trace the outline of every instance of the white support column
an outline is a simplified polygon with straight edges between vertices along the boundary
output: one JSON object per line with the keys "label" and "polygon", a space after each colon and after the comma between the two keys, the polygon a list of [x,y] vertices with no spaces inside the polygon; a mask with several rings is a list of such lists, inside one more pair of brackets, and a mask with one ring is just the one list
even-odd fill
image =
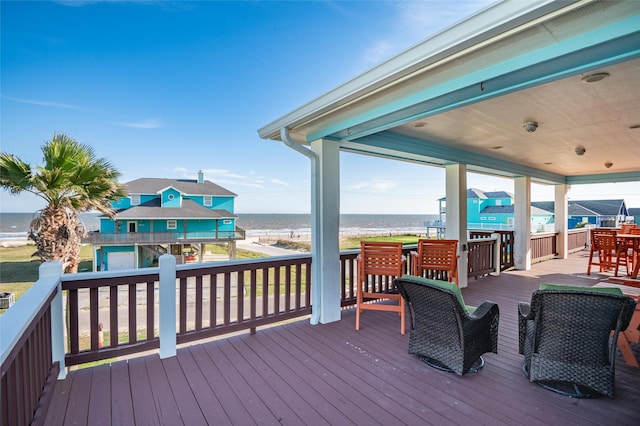
{"label": "white support column", "polygon": [[515,192],[514,201],[514,258],[515,268],[521,270],[527,270],[531,269],[531,251],[530,247],[531,221],[530,205],[531,201],[531,181],[530,177],[520,177],[514,179]]}
{"label": "white support column", "polygon": [[554,219],[555,230],[558,234],[557,244],[558,258],[565,259],[568,257],[568,194],[569,186],[565,184],[555,185]]}
{"label": "white support column", "polygon": [[50,304],[51,312],[51,335],[52,357],[52,363],[59,362],[59,369],[58,380],[62,380],[66,378],[67,372],[65,361],[65,333],[63,301],[61,283],[61,278],[63,271],[63,266],[61,261],[54,261],[52,262],[46,262],[40,265],[39,270],[39,278],[56,278],[58,281],[56,294]]}
{"label": "white support column", "polygon": [[312,203],[311,207],[312,229],[312,311],[311,320],[312,324],[333,322],[341,319],[340,291],[339,230],[340,204],[340,188],[339,145],[335,141],[323,140],[318,140],[311,143],[312,151],[317,154],[317,161],[311,163],[316,165],[316,169],[312,171]]}
{"label": "white support column", "polygon": [[176,323],[176,258],[170,254],[166,254],[159,257],[159,282],[159,329],[160,349],[159,354],[162,359],[175,356],[177,352]]}
{"label": "white support column", "polygon": [[458,248],[458,253],[460,256],[458,263],[458,277],[459,287],[463,288],[467,286],[468,278],[468,256],[467,233],[467,168],[465,164],[453,164],[446,167],[446,230],[445,237],[448,239],[455,239],[459,241]]}

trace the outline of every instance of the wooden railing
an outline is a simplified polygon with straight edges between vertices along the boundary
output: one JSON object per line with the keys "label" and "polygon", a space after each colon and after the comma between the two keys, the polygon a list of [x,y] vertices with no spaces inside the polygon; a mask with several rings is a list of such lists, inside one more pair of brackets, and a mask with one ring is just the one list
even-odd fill
{"label": "wooden railing", "polygon": [[542,261],[557,256],[557,233],[539,233],[531,236],[531,261],[534,262]]}
{"label": "wooden railing", "polygon": [[246,231],[238,227],[234,230],[226,231],[214,230],[216,231],[181,232],[177,231],[155,232],[124,232],[114,233],[92,232],[88,233],[82,240],[83,243],[94,244],[121,244],[125,243],[136,244],[152,244],[175,243],[185,244],[188,243],[200,243],[210,241],[218,241],[241,240],[246,238]]}
{"label": "wooden railing", "polygon": [[[59,276],[63,266],[58,262],[54,264],[45,264],[40,267],[40,279],[23,295],[19,301],[0,318],[0,342],[1,354],[0,371],[1,375],[0,408],[0,424],[5,425],[18,426],[43,423],[43,417],[34,417],[39,406],[48,406],[52,393],[52,388],[57,378],[66,376],[66,370],[61,372],[62,312],[62,303],[59,288]],[[46,270],[58,267],[59,272],[51,274]],[[60,315],[52,317],[52,311]]]}
{"label": "wooden railing", "polygon": [[[500,253],[499,257],[500,263],[500,271],[504,271],[514,267],[514,231],[509,231],[499,230],[491,231],[471,230],[469,233],[469,243],[472,244],[472,240],[479,238],[487,238],[494,234],[500,235]],[[487,259],[477,261],[481,264],[487,262]],[[481,252],[477,252],[478,256],[482,256]],[[469,262],[472,262],[471,253]]]}
{"label": "wooden railing", "polygon": [[572,252],[584,249],[588,245],[589,233],[589,228],[581,228],[577,229],[569,230],[567,238],[568,241],[567,246],[567,251]]}
{"label": "wooden railing", "polygon": [[[177,296],[177,344],[247,329],[253,331],[257,327],[311,313],[310,294],[310,255],[293,256],[191,265],[176,266],[175,292]],[[159,268],[148,268],[138,271],[128,271],[126,276],[111,272],[63,276],[62,289],[68,291],[69,329],[69,352],[66,357],[67,366],[116,357],[159,347],[159,316],[160,307],[158,294],[160,281]]]}

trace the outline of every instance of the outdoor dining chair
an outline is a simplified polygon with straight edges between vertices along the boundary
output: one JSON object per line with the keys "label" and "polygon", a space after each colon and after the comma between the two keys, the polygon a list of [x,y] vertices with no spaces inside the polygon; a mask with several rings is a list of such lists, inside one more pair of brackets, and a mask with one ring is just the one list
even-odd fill
{"label": "outdoor dining chair", "polygon": [[599,271],[602,272],[614,269],[614,273],[617,277],[619,268],[622,264],[629,270],[629,266],[626,245],[621,244],[616,237],[616,231],[607,229],[592,229],[590,232],[590,246],[589,261],[586,275],[590,275],[592,265],[599,266]]}
{"label": "outdoor dining chair", "polygon": [[458,280],[457,267],[459,255],[457,253],[458,240],[442,239],[444,240],[424,239],[419,239],[417,251],[411,252],[411,261],[412,275],[439,280],[454,281],[458,285]]}
{"label": "outdoor dining chair", "polygon": [[619,288],[572,287],[544,284],[532,294],[531,303],[519,302],[519,353],[524,355],[523,372],[528,379],[550,390],[572,397],[588,397],[603,393],[613,399],[614,391],[615,362],[617,342],[619,333],[627,328],[636,304],[635,300],[622,294]]}
{"label": "outdoor dining chair", "polygon": [[[371,310],[397,312],[400,317],[400,325],[401,333],[405,335],[405,302],[394,286],[393,279],[401,276],[405,273],[406,261],[402,251],[403,247],[402,242],[379,242],[361,241],[361,251],[357,258],[358,268],[357,278],[358,282],[356,301],[356,330],[360,330],[360,315],[365,310]],[[373,301],[381,300],[390,300],[398,303],[369,303]]]}
{"label": "outdoor dining chair", "polygon": [[461,376],[469,372],[476,372],[485,365],[482,355],[488,352],[497,353],[499,314],[498,304],[485,300],[478,308],[465,305],[460,288],[455,284],[445,281],[427,279],[415,276],[406,275],[394,281],[407,304],[410,317],[409,353],[417,355],[429,366],[454,373]]}

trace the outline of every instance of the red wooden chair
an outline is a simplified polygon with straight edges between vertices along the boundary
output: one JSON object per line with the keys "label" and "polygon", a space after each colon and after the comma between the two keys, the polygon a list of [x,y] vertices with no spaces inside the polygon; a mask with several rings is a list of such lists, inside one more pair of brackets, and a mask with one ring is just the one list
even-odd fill
{"label": "red wooden chair", "polygon": [[[616,231],[604,229],[591,229],[591,244],[587,274],[590,275],[592,265],[598,265],[601,272],[614,269],[614,275],[617,276],[620,265],[624,265],[629,272],[629,265],[626,244],[622,244],[616,237]],[[594,254],[597,254],[597,262],[594,258]]]}
{"label": "red wooden chair", "polygon": [[[372,310],[398,312],[401,320],[401,333],[405,335],[405,301],[396,290],[393,282],[394,278],[401,277],[405,272],[406,262],[402,252],[402,243],[388,242],[369,242],[361,241],[361,252],[357,259],[358,263],[358,281],[356,311],[356,330],[360,330],[360,316],[363,310]],[[393,300],[398,302],[397,304],[377,303],[365,303],[375,299],[380,300]]]}
{"label": "red wooden chair", "polygon": [[443,240],[421,239],[418,242],[418,252],[411,252],[412,268],[412,275],[419,276],[427,278],[452,282],[455,280],[456,285],[458,285],[458,279],[457,266],[459,257],[457,253],[458,240]]}

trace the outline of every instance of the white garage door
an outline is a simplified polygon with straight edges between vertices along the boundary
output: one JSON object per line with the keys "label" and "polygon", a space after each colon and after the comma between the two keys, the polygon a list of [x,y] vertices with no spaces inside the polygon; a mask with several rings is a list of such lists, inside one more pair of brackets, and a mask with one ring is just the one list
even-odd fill
{"label": "white garage door", "polygon": [[107,269],[111,271],[115,270],[128,269],[134,269],[134,252],[115,252],[108,255],[108,264]]}

